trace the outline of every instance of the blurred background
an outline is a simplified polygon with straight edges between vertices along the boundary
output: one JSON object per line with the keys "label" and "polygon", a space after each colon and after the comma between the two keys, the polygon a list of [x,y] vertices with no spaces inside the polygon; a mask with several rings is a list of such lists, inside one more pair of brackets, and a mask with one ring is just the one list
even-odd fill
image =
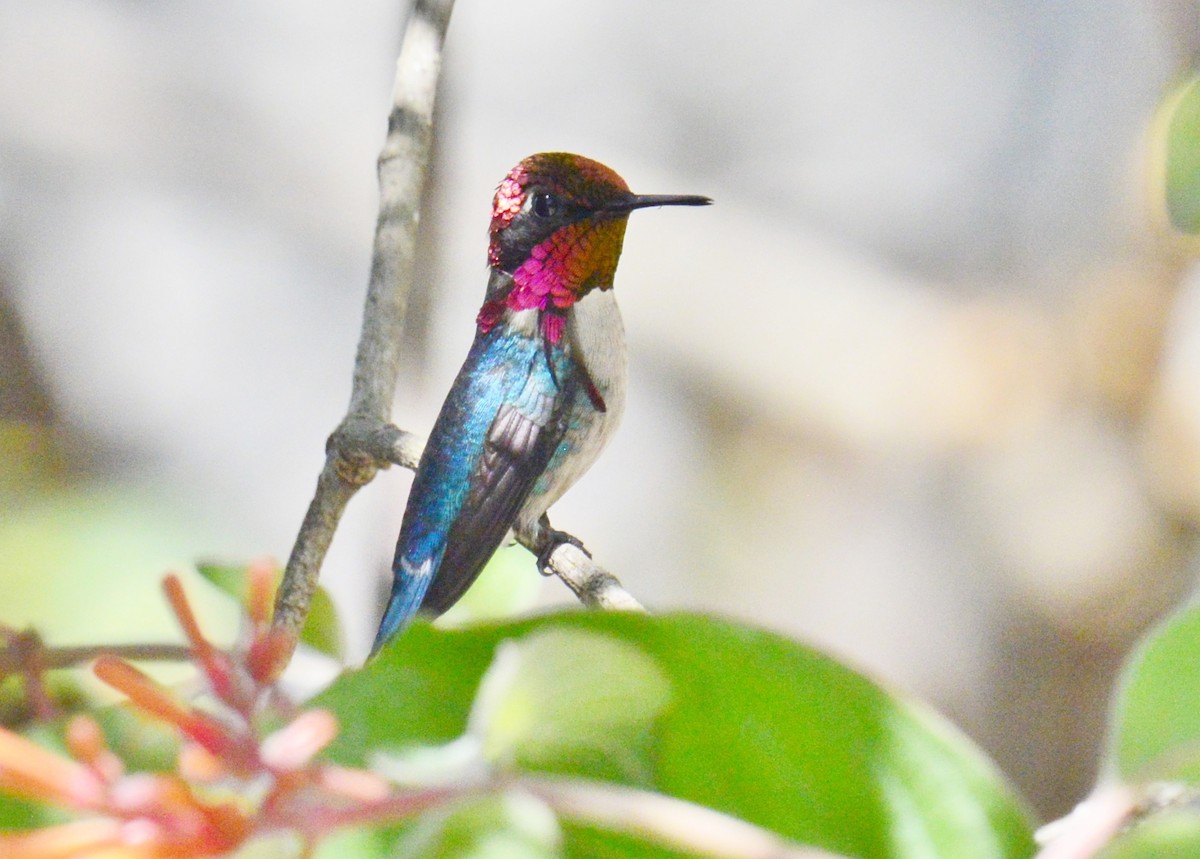
{"label": "blurred background", "polygon": [[[631,391],[623,428],[598,466],[553,510],[555,524],[576,534],[651,608],[709,610],[804,639],[937,706],[992,754],[1045,818],[1065,813],[1094,781],[1113,675],[1137,635],[1192,592],[1200,517],[1200,273],[1156,215],[1149,141],[1154,110],[1200,46],[1200,8],[1178,0],[1009,0],[708,3],[616,0],[458,0],[450,28],[420,263],[395,421],[424,434],[468,346],[483,288],[491,191],[513,162],[537,150],[574,150],[612,165],[636,191],[709,194],[716,207],[635,214],[617,282],[631,345]],[[0,622],[43,628],[51,643],[163,638],[171,630],[155,584],[163,571],[203,559],[286,558],[323,460],[323,442],[346,408],[376,212],[375,160],[383,138],[405,2],[122,0],[0,1]],[[344,609],[351,660],[365,656],[411,475],[393,468],[354,499],[322,575]],[[572,602],[558,582],[542,583],[541,604]],[[540,581],[524,554],[510,564],[525,583]]]}

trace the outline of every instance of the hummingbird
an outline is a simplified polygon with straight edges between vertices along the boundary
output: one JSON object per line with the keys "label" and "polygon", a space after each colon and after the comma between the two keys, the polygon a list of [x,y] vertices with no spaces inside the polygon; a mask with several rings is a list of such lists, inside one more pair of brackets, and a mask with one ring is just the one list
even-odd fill
{"label": "hummingbird", "polygon": [[437,617],[460,599],[509,532],[532,536],[535,545],[546,545],[538,561],[544,570],[554,547],[575,539],[551,528],[545,511],[594,463],[622,417],[626,380],[626,352],[623,322],[613,294],[613,281],[630,212],[645,207],[710,205],[710,198],[692,195],[635,195],[615,171],[591,159],[568,153],[539,153],[523,159],[504,177],[493,198],[487,259],[490,272],[484,301],[477,315],[473,344],[448,394],[419,461],[406,506],[393,563],[393,587],[371,653],[404,629],[418,611]]}

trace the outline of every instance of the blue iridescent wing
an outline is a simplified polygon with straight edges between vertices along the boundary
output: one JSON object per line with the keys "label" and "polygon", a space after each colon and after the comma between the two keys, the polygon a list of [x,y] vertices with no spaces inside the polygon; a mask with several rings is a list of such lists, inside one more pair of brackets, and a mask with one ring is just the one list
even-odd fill
{"label": "blue iridescent wing", "polygon": [[[375,649],[405,626],[418,609],[436,615],[450,607],[473,582],[513,524],[518,512],[549,462],[563,434],[558,383],[570,375],[562,349],[545,350],[540,339],[514,335],[499,328],[478,335],[438,417],[413,482],[396,551],[392,595],[377,637]],[[548,359],[555,361],[555,374],[550,373]]]}
{"label": "blue iridescent wing", "polygon": [[488,431],[483,453],[471,478],[471,489],[448,535],[441,566],[426,592],[421,609],[435,616],[441,614],[456,602],[473,582],[512,526],[520,509],[551,458],[563,431],[553,421],[553,398],[543,392],[532,392],[525,403],[503,405]]}

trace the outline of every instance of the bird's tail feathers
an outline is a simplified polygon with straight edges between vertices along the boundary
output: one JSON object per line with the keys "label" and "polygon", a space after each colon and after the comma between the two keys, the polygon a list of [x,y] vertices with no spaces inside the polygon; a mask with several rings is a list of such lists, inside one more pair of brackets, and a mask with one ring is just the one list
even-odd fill
{"label": "bird's tail feathers", "polygon": [[387,642],[406,628],[421,606],[423,599],[432,579],[433,559],[428,557],[419,565],[413,565],[405,559],[401,559],[395,573],[392,592],[372,647],[371,656],[375,656],[383,646]]}

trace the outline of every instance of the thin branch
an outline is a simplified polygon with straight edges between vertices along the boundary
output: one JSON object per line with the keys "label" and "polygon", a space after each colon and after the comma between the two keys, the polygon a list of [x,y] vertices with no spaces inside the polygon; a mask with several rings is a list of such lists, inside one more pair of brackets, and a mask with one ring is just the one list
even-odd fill
{"label": "thin branch", "polygon": [[543,800],[559,815],[623,832],[641,832],[672,848],[718,859],[842,859],[846,857],[813,847],[797,845],[765,829],[713,809],[663,794],[618,785],[554,776],[521,776],[512,783]]}
{"label": "thin branch", "polygon": [[352,495],[392,461],[415,462],[407,434],[389,425],[392,400],[399,374],[401,333],[413,276],[417,225],[432,139],[432,115],[444,39],[454,0],[417,0],[410,15],[397,65],[388,133],[378,164],[380,200],[372,264],[348,414],[326,443],[326,462],[286,566],[284,578],[276,598],[274,624],[298,639],[316,586],[320,568],[341,517]]}
{"label": "thin branch", "polygon": [[[110,655],[133,661],[189,661],[192,655],[191,649],[185,645],[163,644],[126,644],[104,645],[95,645],[68,647],[40,647],[36,656],[38,669],[44,671],[78,666],[89,662],[102,655]],[[22,671],[28,663],[28,648],[18,646],[0,647],[0,678]]]}
{"label": "thin branch", "polygon": [[1194,816],[1200,805],[1200,791],[1183,782],[1154,781],[1137,784],[1128,784],[1104,780],[1083,802],[1064,817],[1043,826],[1034,836],[1042,848],[1034,859],[1092,859],[1106,852],[1108,847],[1126,831],[1135,830],[1151,819],[1182,812]]}
{"label": "thin branch", "polygon": [[404,821],[428,811],[442,807],[469,797],[483,795],[479,787],[436,787],[415,791],[408,791],[392,794],[380,799],[340,807],[333,803],[328,803],[321,806],[304,808],[303,820],[281,820],[283,825],[318,837],[336,828],[358,825],[379,825],[384,822]]}
{"label": "thin branch", "polygon": [[1134,790],[1124,785],[1112,784],[1100,788],[1065,817],[1044,826],[1036,834],[1037,840],[1042,846],[1035,859],[1091,859],[1099,854],[1135,813],[1138,799]]}
{"label": "thin branch", "polygon": [[[621,584],[617,578],[595,562],[584,550],[570,543],[562,543],[551,554],[545,574],[554,575],[561,579],[586,607],[605,610],[645,612],[644,608]],[[517,541],[536,555],[540,555],[542,548],[535,540],[525,534],[517,534]]]}

